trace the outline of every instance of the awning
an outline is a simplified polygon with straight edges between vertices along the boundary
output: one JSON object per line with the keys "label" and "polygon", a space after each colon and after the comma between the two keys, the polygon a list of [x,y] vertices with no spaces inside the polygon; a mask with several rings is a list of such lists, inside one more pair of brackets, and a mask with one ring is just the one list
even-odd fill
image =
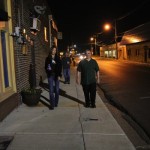
{"label": "awning", "polygon": [[8,21],[8,13],[5,11],[1,9],[0,10],[0,21]]}

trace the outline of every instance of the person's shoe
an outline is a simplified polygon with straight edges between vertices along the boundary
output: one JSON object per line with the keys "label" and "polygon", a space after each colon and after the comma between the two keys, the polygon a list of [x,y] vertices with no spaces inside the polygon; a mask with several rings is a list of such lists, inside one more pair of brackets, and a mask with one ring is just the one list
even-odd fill
{"label": "person's shoe", "polygon": [[65,84],[67,84],[66,80],[64,83]]}
{"label": "person's shoe", "polygon": [[96,108],[96,107],[95,103],[94,105],[91,105],[91,108]]}
{"label": "person's shoe", "polygon": [[50,110],[54,110],[54,107],[50,106],[49,107]]}
{"label": "person's shoe", "polygon": [[88,108],[91,106],[89,104],[85,104],[85,107]]}
{"label": "person's shoe", "polygon": [[67,83],[70,84],[70,82]]}

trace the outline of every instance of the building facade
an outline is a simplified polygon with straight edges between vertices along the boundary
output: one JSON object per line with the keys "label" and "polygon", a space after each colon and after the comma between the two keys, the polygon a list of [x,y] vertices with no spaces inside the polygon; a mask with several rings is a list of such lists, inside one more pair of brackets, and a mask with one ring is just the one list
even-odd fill
{"label": "building facade", "polygon": [[126,60],[138,62],[145,63],[150,63],[150,22],[148,22],[126,32],[125,33],[122,38],[120,42],[117,43],[117,51],[116,48],[116,44],[107,45],[100,47],[100,57],[109,58],[117,58],[118,55],[118,59],[122,60]]}
{"label": "building facade", "polygon": [[146,63],[150,63],[150,22],[146,23],[145,23],[125,33],[122,39],[121,44],[122,45],[126,45],[127,59],[128,60],[139,62]]}
{"label": "building facade", "polygon": [[55,21],[54,21],[49,7],[46,0],[41,1],[21,0],[0,0],[0,9],[6,17],[0,16],[0,121],[4,119],[12,110],[22,103],[21,97],[20,93],[22,89],[26,89],[30,87],[31,82],[36,86],[38,86],[41,78],[46,79],[46,74],[44,69],[45,59],[49,52],[52,45],[57,45],[57,34],[58,30]]}
{"label": "building facade", "polygon": [[119,58],[117,59],[123,60],[127,59],[127,57],[126,46],[124,45],[120,45],[120,43],[116,43],[118,44],[117,48],[119,49],[117,51],[116,48],[116,44],[107,45],[103,46],[100,47],[100,57],[106,58],[110,58],[114,59]]}

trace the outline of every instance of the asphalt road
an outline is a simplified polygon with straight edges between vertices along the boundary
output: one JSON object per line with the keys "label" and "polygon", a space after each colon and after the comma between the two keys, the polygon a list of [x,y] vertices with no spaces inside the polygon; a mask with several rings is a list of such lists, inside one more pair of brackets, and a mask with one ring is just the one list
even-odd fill
{"label": "asphalt road", "polygon": [[150,90],[150,65],[144,65],[146,64],[128,62],[126,61],[124,62],[116,60],[103,60],[97,59],[98,62],[100,67],[100,75],[101,81],[100,86],[101,88],[104,92],[106,97],[111,103],[129,116],[130,116],[135,127],[138,131],[143,137],[147,143],[150,143]]}

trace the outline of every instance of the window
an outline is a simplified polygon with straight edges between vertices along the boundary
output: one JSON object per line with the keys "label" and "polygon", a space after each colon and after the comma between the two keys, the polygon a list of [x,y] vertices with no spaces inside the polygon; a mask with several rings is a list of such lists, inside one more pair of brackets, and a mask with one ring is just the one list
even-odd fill
{"label": "window", "polygon": [[6,43],[5,32],[3,31],[1,31],[1,45],[2,51],[3,65],[3,70],[4,80],[4,84],[5,88],[8,87],[9,87],[8,71],[7,57],[6,48]]}
{"label": "window", "polygon": [[[7,21],[0,22],[0,101],[2,101],[6,99],[8,97],[12,95],[12,94],[16,92],[16,85],[14,65],[14,55],[13,42],[13,38],[8,34],[11,33],[12,33],[12,21],[11,19]],[[6,0],[8,1],[2,1],[4,2],[3,4],[5,5],[3,9],[6,11],[8,11],[8,16],[11,16],[11,0]],[[6,2],[8,3],[5,3]]]}
{"label": "window", "polygon": [[140,50],[138,49],[136,49],[136,56],[139,56],[140,54]]}
{"label": "window", "polygon": [[127,51],[127,55],[130,56],[131,56],[131,49],[128,49]]}
{"label": "window", "polygon": [[148,58],[150,58],[150,47],[148,50]]}

